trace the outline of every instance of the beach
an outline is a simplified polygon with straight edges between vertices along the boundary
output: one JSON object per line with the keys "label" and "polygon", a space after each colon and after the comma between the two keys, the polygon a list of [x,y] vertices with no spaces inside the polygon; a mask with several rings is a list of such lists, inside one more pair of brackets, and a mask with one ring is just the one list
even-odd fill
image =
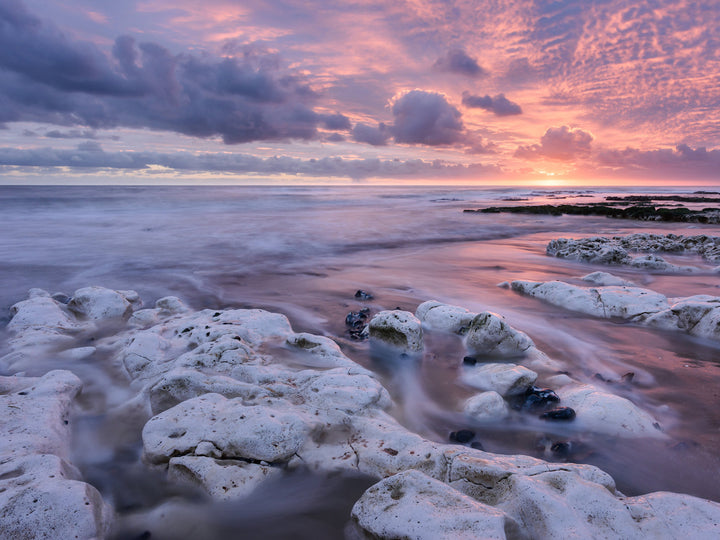
{"label": "beach", "polygon": [[[582,276],[601,271],[668,299],[720,295],[717,263],[691,252],[660,253],[668,264],[693,270],[670,270],[548,256],[547,245],[558,238],[623,237],[633,234],[718,235],[718,225],[631,220],[592,216],[469,213],[462,210],[496,206],[598,202],[608,195],[693,193],[689,190],[402,187],[357,187],[4,187],[0,192],[4,221],[0,239],[3,282],[0,299],[3,327],[0,376],[42,377],[53,370],[66,370],[77,376],[83,389],[69,406],[69,453],[65,457],[104,500],[116,539],[148,530],[154,538],[202,537],[243,530],[249,539],[260,530],[266,538],[286,538],[290,524],[296,538],[349,537],[352,505],[384,474],[368,465],[345,475],[323,465],[298,467],[288,455],[277,458],[292,469],[228,500],[168,478],[166,458],[153,458],[143,437],[148,389],[168,373],[128,369],[130,341],[155,328],[207,312],[208,337],[233,310],[258,310],[287,317],[288,329],[261,338],[242,337],[253,354],[269,358],[262,366],[282,366],[281,373],[332,369],[322,362],[313,366],[296,335],[322,336],[315,346],[334,359],[333,369],[358,369],[378,386],[372,407],[387,397],[387,421],[433,445],[456,445],[464,451],[535,458],[553,464],[595,466],[609,474],[623,498],[668,491],[719,502],[720,408],[718,342],[713,337],[631,317],[596,316],[523,293],[513,282],[566,282],[582,288],[592,287]],[[573,422],[548,422],[507,394],[493,414],[470,415],[465,403],[485,387],[469,385],[466,371],[489,360],[468,350],[467,328],[449,331],[420,316],[417,307],[428,301],[463,308],[473,315],[491,312],[529,339],[542,358],[531,365],[515,354],[495,357],[496,364],[520,363],[537,374],[536,386],[553,390],[577,384],[631,403],[638,419],[650,418],[647,429],[608,429],[584,421],[581,407]],[[405,364],[369,339],[355,339],[346,323],[347,314],[368,309],[368,322],[383,311],[409,312],[421,319],[422,347]],[[39,347],[34,332],[45,332],[35,322],[13,329],[11,307],[30,298],[52,303],[78,327],[53,333],[50,347]],[[93,316],[80,306],[78,291],[91,286],[138,293],[123,295],[129,306],[120,316]],[[209,531],[172,532],[171,518],[159,517],[172,499],[189,522],[212,524]],[[156,307],[157,300],[176,297],[183,308]],[[276,458],[251,458],[252,466],[265,467]],[[473,433],[470,441],[457,440],[461,430]],[[229,370],[224,376],[248,383]],[[518,534],[528,534],[521,519]]]}

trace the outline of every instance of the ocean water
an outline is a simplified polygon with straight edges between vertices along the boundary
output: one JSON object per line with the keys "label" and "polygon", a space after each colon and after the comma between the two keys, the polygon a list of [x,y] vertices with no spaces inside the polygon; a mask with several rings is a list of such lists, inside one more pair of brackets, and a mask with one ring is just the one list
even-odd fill
{"label": "ocean water", "polygon": [[[581,450],[571,459],[595,464],[610,472],[626,495],[666,489],[720,500],[720,350],[717,345],[686,336],[573,314],[497,286],[500,281],[574,279],[596,270],[608,271],[672,297],[700,294],[720,295],[720,278],[703,259],[689,255],[667,256],[673,263],[698,265],[708,271],[691,275],[657,275],[638,270],[585,264],[547,257],[544,248],[552,238],[651,232],[720,235],[719,226],[627,221],[597,217],[462,213],[463,209],[497,205],[594,202],[610,192],[601,189],[557,190],[487,188],[353,187],[2,187],[0,192],[3,226],[0,230],[0,322],[7,323],[9,306],[25,298],[31,286],[68,294],[89,284],[138,291],[147,307],[163,296],[176,295],[194,308],[258,307],[287,314],[295,329],[333,337],[351,358],[380,373],[398,405],[393,412],[405,426],[429,438],[445,442],[451,430],[473,428],[487,451],[547,457],[546,441],[572,440]],[[514,326],[528,333],[542,350],[561,363],[572,376],[632,400],[659,419],[669,438],[662,441],[608,439],[522,419],[482,426],[470,424],[459,412],[470,391],[456,381],[463,354],[459,340],[431,333],[423,362],[415,369],[398,373],[377,364],[366,343],[350,340],[344,324],[345,314],[366,305],[374,312],[398,307],[412,311],[423,301],[432,299],[501,314]],[[345,515],[369,481],[361,478],[328,481],[298,476],[294,489],[321,493],[302,505],[265,491],[253,499],[259,505],[264,495],[277,506],[270,514],[197,502],[197,493],[178,493],[159,478],[150,477],[138,459],[139,426],[104,426],[103,409],[127,395],[126,382],[110,377],[101,357],[62,366],[59,360],[38,358],[35,375],[56,368],[70,368],[85,381],[85,398],[79,408],[76,459],[88,479],[117,504],[131,531],[162,520],[151,511],[172,496],[194,507],[193,523],[214,519],[220,529],[187,533],[192,538],[211,537],[229,529],[262,530],[266,538],[283,537],[277,514],[288,516],[299,538],[338,535],[346,519],[332,520],[327,516]],[[376,299],[362,304],[353,298],[357,288],[370,291]],[[619,380],[627,371],[635,374],[632,385],[606,382]],[[121,444],[107,432],[123,432]],[[162,538],[162,526],[151,538]],[[181,505],[177,515],[189,516]]]}

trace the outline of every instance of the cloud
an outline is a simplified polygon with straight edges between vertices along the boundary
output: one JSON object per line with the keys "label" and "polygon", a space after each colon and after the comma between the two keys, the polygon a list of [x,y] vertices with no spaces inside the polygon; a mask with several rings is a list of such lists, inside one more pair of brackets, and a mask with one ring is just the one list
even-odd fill
{"label": "cloud", "polygon": [[317,96],[300,72],[282,68],[274,54],[257,51],[232,58],[214,58],[208,55],[174,54],[156,43],[138,42],[126,35],[116,38],[111,57],[102,53],[94,44],[73,40],[52,25],[30,14],[20,2],[11,0],[0,4],[0,122],[31,121],[95,128],[129,127],[171,131],[197,137],[220,137],[227,145],[260,140],[315,139],[319,125],[330,130],[350,129],[350,121],[342,114],[326,115],[316,113],[312,108]]}
{"label": "cloud", "polygon": [[324,128],[328,130],[335,131],[345,131],[351,129],[351,124],[349,118],[341,114],[338,113],[330,115],[321,115],[319,118],[321,121]]}
{"label": "cloud", "polygon": [[386,145],[388,140],[391,136],[390,131],[384,123],[379,123],[377,127],[362,123],[356,124],[351,133],[354,141],[369,144],[375,146],[381,146]]}
{"label": "cloud", "polygon": [[494,97],[488,95],[482,96],[471,95],[467,92],[463,92],[462,99],[462,104],[469,108],[480,108],[492,112],[497,116],[509,116],[522,114],[522,110],[519,105],[507,99],[503,94],[499,94]]}
{"label": "cloud", "polygon": [[443,56],[436,60],[433,66],[435,70],[459,74],[475,78],[487,76],[488,72],[478,64],[476,59],[471,57],[463,49],[451,49]]}
{"label": "cloud", "polygon": [[146,152],[105,152],[95,141],[89,141],[72,150],[62,150],[49,148],[27,149],[0,147],[0,167],[39,167],[44,169],[67,168],[74,170],[94,171],[112,169],[131,171],[147,170],[156,165],[179,172],[208,172],[263,175],[284,174],[318,177],[332,177],[358,179],[371,178],[415,178],[500,177],[504,172],[496,166],[477,163],[465,164],[437,160],[429,161],[418,159],[405,160],[357,159],[346,159],[339,157],[330,157],[318,159],[304,159],[286,156],[277,156],[265,158],[239,153],[197,153],[184,152],[168,153]]}
{"label": "cloud", "polygon": [[61,139],[75,139],[79,138],[86,139],[97,139],[98,137],[94,131],[90,130],[75,130],[66,131],[54,130],[47,131],[44,136],[48,138]]}
{"label": "cloud", "polygon": [[546,158],[566,161],[581,157],[586,157],[590,154],[593,137],[590,133],[577,128],[571,128],[567,126],[550,127],[542,137],[539,144],[518,147],[515,152],[515,156],[525,159],[533,159]]}
{"label": "cloud", "polygon": [[412,90],[394,101],[391,111],[394,117],[394,125],[389,128],[397,143],[420,144],[434,146],[455,144],[463,141],[465,135],[461,112],[449,103],[443,95],[437,93],[418,90]]}
{"label": "cloud", "polygon": [[693,148],[685,144],[679,144],[674,149],[668,148],[649,150],[641,150],[629,147],[621,150],[613,149],[608,149],[598,152],[595,162],[597,166],[612,171],[614,175],[638,177],[685,179],[720,179],[720,149],[713,149],[709,150],[705,147],[699,147]]}

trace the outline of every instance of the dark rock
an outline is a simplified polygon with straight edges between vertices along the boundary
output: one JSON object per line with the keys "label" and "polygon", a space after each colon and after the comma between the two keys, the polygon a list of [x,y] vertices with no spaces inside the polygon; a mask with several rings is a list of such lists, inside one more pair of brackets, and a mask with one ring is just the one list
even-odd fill
{"label": "dark rock", "polygon": [[547,411],[539,415],[539,418],[547,420],[554,420],[569,421],[575,419],[576,414],[573,408],[567,407],[557,407]]}
{"label": "dark rock", "polygon": [[534,386],[530,386],[523,395],[517,396],[511,405],[514,408],[518,410],[522,409],[527,410],[539,410],[544,409],[552,404],[560,401],[559,397],[553,390],[545,388],[541,388]]}
{"label": "dark rock", "polygon": [[345,322],[346,326],[354,329],[358,329],[365,326],[369,315],[369,308],[364,308],[359,311],[355,312],[350,312],[346,317]]}
{"label": "dark rock", "polygon": [[472,430],[463,429],[456,432],[451,432],[449,438],[450,441],[459,443],[464,444],[468,443],[474,439],[475,434]]}
{"label": "dark rock", "polygon": [[477,363],[477,359],[471,356],[465,356],[463,359],[463,364],[468,365],[476,365]]}
{"label": "dark rock", "polygon": [[351,312],[346,316],[345,323],[348,328],[348,332],[351,339],[358,340],[363,340],[368,338],[369,334],[367,326],[367,321],[369,317],[370,308],[364,308],[356,312]]}
{"label": "dark rock", "polygon": [[482,444],[478,441],[475,441],[470,444],[471,449],[472,448],[478,450],[484,450],[484,448]]}
{"label": "dark rock", "polygon": [[635,374],[634,372],[628,372],[621,377],[621,382],[624,383],[628,384],[632,383],[634,378]]}
{"label": "dark rock", "polygon": [[370,293],[362,290],[357,290],[354,296],[356,299],[361,300],[371,300],[375,297]]}

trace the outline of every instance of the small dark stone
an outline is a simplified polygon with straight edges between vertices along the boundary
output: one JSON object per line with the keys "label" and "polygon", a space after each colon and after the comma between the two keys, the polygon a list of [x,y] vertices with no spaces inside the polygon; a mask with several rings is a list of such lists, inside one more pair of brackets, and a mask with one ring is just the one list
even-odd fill
{"label": "small dark stone", "polygon": [[22,395],[23,396],[28,395],[28,392],[26,391],[25,391],[18,392],[18,395]]}
{"label": "small dark stone", "polygon": [[629,372],[624,374],[621,378],[621,382],[628,384],[632,382],[634,378],[635,374],[634,372]]}
{"label": "small dark stone", "polygon": [[482,444],[478,441],[475,441],[470,444],[471,449],[472,448],[478,450],[484,450],[484,448]]}
{"label": "small dark stone", "polygon": [[392,456],[394,456],[398,455],[398,451],[394,449],[390,448],[384,448],[383,451]]}
{"label": "small dark stone", "polygon": [[546,388],[541,388],[534,386],[527,389],[524,395],[521,395],[519,400],[515,400],[513,407],[517,409],[533,410],[537,410],[546,408],[552,404],[560,401],[559,397],[553,390]]}
{"label": "small dark stone", "polygon": [[541,414],[538,416],[542,419],[551,420],[559,420],[568,421],[574,419],[576,414],[573,408],[567,407],[557,407]]}
{"label": "small dark stone", "polygon": [[348,327],[355,329],[361,329],[364,327],[367,320],[369,311],[361,310],[357,312],[351,312],[346,316],[345,323]]}
{"label": "small dark stone", "polygon": [[472,430],[463,429],[456,432],[451,432],[449,437],[450,441],[457,442],[463,444],[469,443],[475,436],[475,434]]}
{"label": "small dark stone", "polygon": [[565,442],[556,442],[551,446],[551,450],[554,455],[559,458],[567,458],[570,454],[572,450],[572,442],[569,441]]}
{"label": "small dark stone", "polygon": [[473,357],[469,356],[465,356],[463,359],[463,364],[468,365],[476,365],[477,363],[477,359]]}
{"label": "small dark stone", "polygon": [[362,290],[357,290],[355,294],[355,298],[361,300],[371,300],[375,297],[370,293]]}
{"label": "small dark stone", "polygon": [[217,317],[221,315],[221,313],[219,312],[215,312],[213,315],[213,317]]}

